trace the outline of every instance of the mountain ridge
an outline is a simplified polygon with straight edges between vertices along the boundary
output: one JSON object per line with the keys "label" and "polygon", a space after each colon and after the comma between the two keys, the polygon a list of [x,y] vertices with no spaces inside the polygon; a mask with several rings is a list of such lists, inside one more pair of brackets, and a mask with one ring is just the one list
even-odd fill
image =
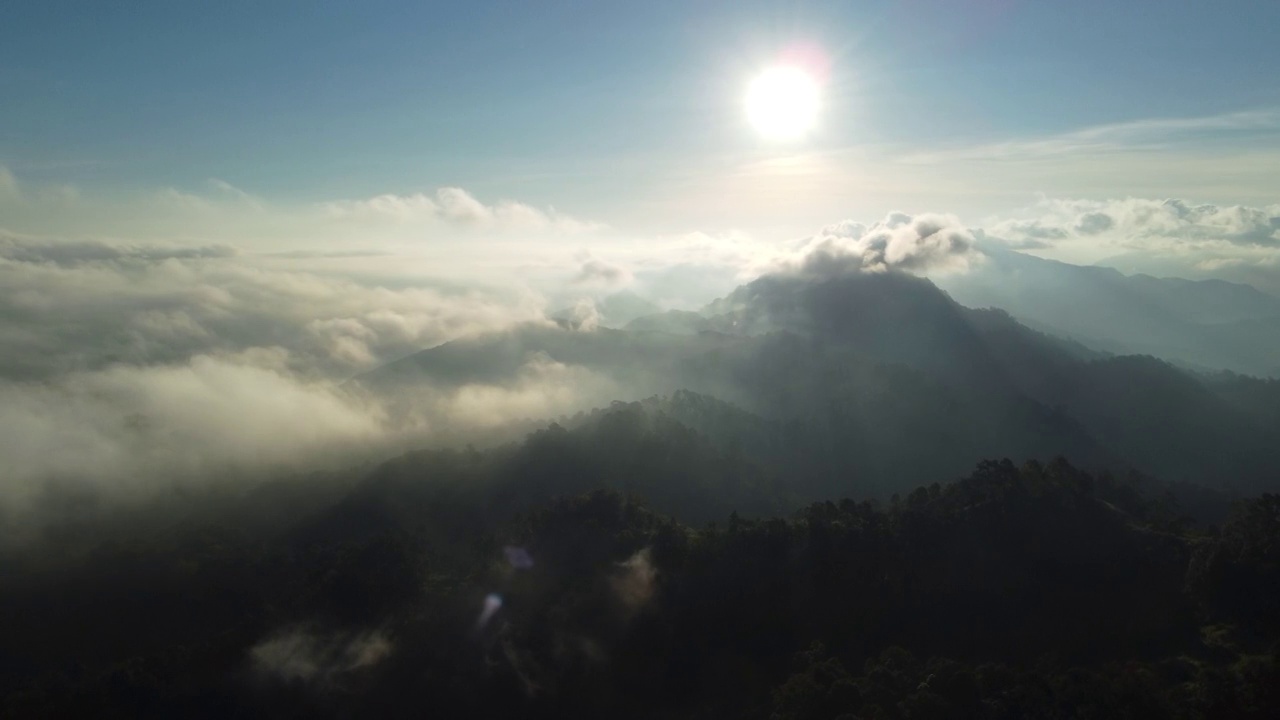
{"label": "mountain ridge", "polygon": [[[424,350],[361,380],[388,393],[407,383],[436,383],[445,389],[500,382],[533,358],[561,364],[610,380],[630,394],[611,399],[635,400],[685,389],[726,401],[764,418],[801,428],[790,451],[815,492],[837,475],[865,491],[885,494],[928,477],[955,475],[983,457],[1045,458],[1063,454],[1090,468],[1134,469],[1160,477],[1221,487],[1225,477],[1238,491],[1273,485],[1280,437],[1227,386],[1249,382],[1241,378],[1216,384],[1154,358],[1106,356],[1026,327],[1006,312],[965,308],[927,279],[896,273],[860,273],[823,278],[768,275],[707,306],[704,327],[693,334],[602,328],[586,331],[532,325]],[[916,443],[927,443],[926,454],[910,450]]]}

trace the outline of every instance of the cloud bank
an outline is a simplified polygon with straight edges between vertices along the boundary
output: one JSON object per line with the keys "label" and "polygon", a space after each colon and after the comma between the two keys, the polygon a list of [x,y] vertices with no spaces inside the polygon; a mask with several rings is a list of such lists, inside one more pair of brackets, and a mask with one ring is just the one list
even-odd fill
{"label": "cloud bank", "polygon": [[0,238],[0,449],[0,521],[28,520],[50,491],[74,489],[104,501],[144,500],[175,487],[199,487],[212,482],[248,482],[284,473],[348,465],[426,444],[462,439],[527,418],[542,418],[577,411],[617,393],[619,388],[582,369],[531,356],[512,377],[458,387],[423,386],[395,397],[375,396],[346,382],[348,378],[419,350],[456,339],[528,324],[554,326],[546,316],[548,300],[531,287],[459,286],[428,277],[344,274],[308,267],[311,258],[263,258],[222,246],[74,241],[8,235]]}

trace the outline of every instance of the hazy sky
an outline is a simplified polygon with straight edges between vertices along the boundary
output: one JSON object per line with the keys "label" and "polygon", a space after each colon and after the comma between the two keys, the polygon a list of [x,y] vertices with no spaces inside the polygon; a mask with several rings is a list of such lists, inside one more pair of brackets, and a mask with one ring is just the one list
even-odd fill
{"label": "hazy sky", "polygon": [[[506,197],[636,232],[746,231],[792,237],[843,217],[877,218],[892,210],[955,212],[968,221],[1036,202],[1037,193],[1070,198],[1185,197],[1197,202],[1271,204],[1280,193],[1279,3],[1268,0],[1220,2],[1161,1],[1044,3],[1013,0],[839,2],[328,2],[79,2],[14,0],[0,17],[0,163],[23,187],[70,186],[83,195],[107,196],[169,188],[201,194],[213,179],[267,202],[298,203],[424,192],[455,185],[492,202]],[[801,47],[823,76],[819,128],[797,143],[770,143],[759,138],[743,117],[743,94],[754,74]]]}
{"label": "hazy sky", "polygon": [[[0,4],[0,349],[0,511],[36,501],[46,482],[80,479],[108,486],[157,486],[381,453],[519,418],[550,417],[626,396],[609,378],[532,353],[513,377],[457,388],[433,387],[390,403],[355,392],[345,380],[426,347],[529,323],[546,327],[567,308],[584,332],[601,322],[600,298],[627,289],[662,308],[696,309],[762,273],[791,267],[976,278],[998,248],[1173,276],[1241,280],[1280,296],[1280,2],[1031,2],[1027,0],[835,2],[380,2],[7,0]],[[758,93],[763,78],[790,78],[776,95]]]}

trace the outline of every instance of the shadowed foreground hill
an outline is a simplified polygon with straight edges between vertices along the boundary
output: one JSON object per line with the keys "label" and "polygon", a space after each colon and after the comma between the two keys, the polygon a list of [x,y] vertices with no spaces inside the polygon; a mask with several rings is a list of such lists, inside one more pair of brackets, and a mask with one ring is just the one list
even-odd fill
{"label": "shadowed foreground hill", "polygon": [[[302,519],[276,507],[281,526],[269,534],[236,525],[234,508],[221,523],[184,524],[151,536],[104,542],[92,555],[45,572],[6,573],[0,591],[0,710],[14,717],[421,717],[424,712],[446,717],[879,718],[958,717],[1272,717],[1280,707],[1280,610],[1273,591],[1280,581],[1280,503],[1274,495],[1243,502],[1223,528],[1196,532],[1167,496],[1148,496],[1137,485],[1083,472],[1060,460],[1047,465],[986,462],[962,481],[921,487],[886,504],[851,500],[817,502],[783,516],[724,514],[711,524],[685,524],[609,487],[650,491],[686,515],[716,516],[745,466],[633,409],[580,420],[576,430],[547,429],[508,449],[408,455],[376,470],[334,504]],[[627,474],[640,454],[653,457],[640,477]],[[764,482],[743,498],[769,498],[772,485]]]}

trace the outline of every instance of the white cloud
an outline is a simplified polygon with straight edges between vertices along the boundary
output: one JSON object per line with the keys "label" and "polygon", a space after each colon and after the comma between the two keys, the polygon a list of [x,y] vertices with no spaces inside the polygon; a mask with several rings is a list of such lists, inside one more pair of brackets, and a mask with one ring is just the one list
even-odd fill
{"label": "white cloud", "polygon": [[603,318],[597,303],[592,298],[579,298],[563,317],[570,329],[588,332],[598,329],[602,323]]}
{"label": "white cloud", "polygon": [[[307,261],[271,261],[242,255],[223,247],[118,246],[104,243],[22,240],[0,237],[0,338],[5,339],[6,353],[0,361],[0,376],[40,378],[68,370],[96,369],[115,361],[144,364],[178,361],[200,353],[235,352],[254,347],[287,346],[297,370],[315,373],[350,373],[458,336],[542,319],[545,302],[529,288],[451,288],[420,277],[397,281],[394,276],[365,281],[293,268]],[[339,258],[330,262],[347,265],[351,260]]]}
{"label": "white cloud", "polygon": [[444,406],[443,416],[472,426],[483,427],[496,427],[516,419],[537,419],[555,417],[606,402],[626,392],[621,386],[584,368],[560,363],[540,353],[530,357],[510,381],[500,385],[474,384],[464,386],[455,391]]}
{"label": "white cloud", "polygon": [[536,356],[511,376],[486,385],[427,387],[395,397],[374,397],[341,381],[380,364],[454,339],[530,323],[550,326],[543,297],[527,288],[458,287],[407,276],[345,277],[299,268],[311,263],[348,263],[350,258],[262,258],[214,246],[167,246],[5,237],[0,238],[0,437],[5,466],[0,479],[0,520],[40,520],[27,512],[49,487],[74,487],[109,500],[140,501],[174,486],[237,478],[249,482],[281,472],[346,465],[424,444],[457,440],[520,420],[575,411],[616,396],[617,386],[574,367]]}
{"label": "white cloud", "polygon": [[1047,255],[1088,262],[1126,253],[1141,253],[1152,259],[1166,258],[1184,260],[1190,265],[1206,268],[1231,264],[1264,264],[1280,254],[1280,205],[1259,207],[1194,204],[1178,199],[1159,200],[1128,198],[1115,200],[1046,199],[1019,213],[1019,219],[993,220],[985,225],[986,235],[1016,244],[1037,240]]}
{"label": "white cloud", "polygon": [[932,214],[913,216],[901,213],[892,213],[884,219],[868,227],[858,222],[847,221],[826,227],[816,235],[803,241],[795,252],[777,265],[781,268],[816,276],[831,276],[853,271],[872,272],[899,270],[916,273],[941,272],[963,270],[981,257],[974,247],[974,237],[955,216]]}
{"label": "white cloud", "polygon": [[0,543],[21,543],[44,525],[46,502],[70,491],[74,497],[92,497],[98,509],[106,511],[159,498],[174,489],[248,484],[305,471],[343,468],[417,447],[505,440],[532,422],[588,409],[628,395],[625,387],[601,374],[533,354],[511,376],[457,386],[435,385],[429,379],[384,393],[324,380],[307,380],[290,371],[288,352],[282,348],[253,348],[233,354],[196,356],[184,362],[149,366],[119,365],[96,371],[71,373],[40,382],[0,381],[0,454],[6,461],[0,480],[0,520],[10,529]]}
{"label": "white cloud", "polygon": [[368,250],[371,244],[384,248],[406,243],[460,241],[481,232],[487,238],[524,239],[588,234],[605,230],[604,224],[510,200],[487,204],[460,187],[442,187],[431,193],[383,194],[374,197],[298,203],[269,202],[221,179],[211,179],[203,192],[172,188],[107,196],[103,194],[84,195],[73,188],[28,186],[0,165],[0,208],[4,213],[5,229],[12,233],[156,243],[225,244],[229,241],[259,250],[338,249]]}
{"label": "white cloud", "polygon": [[301,380],[269,365],[279,362],[279,354],[263,350],[232,357],[198,356],[180,364],[153,367],[117,366],[97,371],[71,374],[41,383],[0,383],[0,453],[5,459],[5,472],[0,484],[0,498],[20,504],[32,500],[45,482],[84,483],[87,489],[137,497],[155,490],[153,483],[179,484],[221,476],[257,477],[263,472],[322,466],[375,443],[384,431],[381,410],[327,382]]}

